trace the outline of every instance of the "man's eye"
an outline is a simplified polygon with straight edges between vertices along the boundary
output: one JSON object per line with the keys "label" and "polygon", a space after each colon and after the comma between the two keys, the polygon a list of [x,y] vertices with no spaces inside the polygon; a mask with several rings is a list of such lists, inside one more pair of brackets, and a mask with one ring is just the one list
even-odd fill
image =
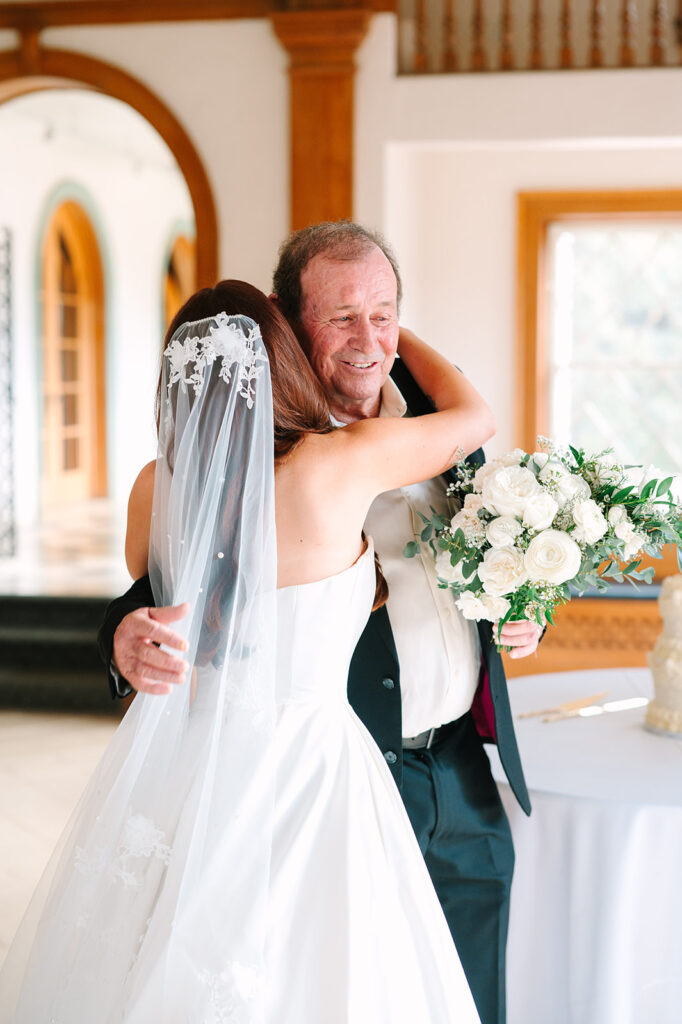
{"label": "man's eye", "polygon": [[340,316],[336,318],[336,322],[341,323],[349,322],[351,318],[350,316]]}

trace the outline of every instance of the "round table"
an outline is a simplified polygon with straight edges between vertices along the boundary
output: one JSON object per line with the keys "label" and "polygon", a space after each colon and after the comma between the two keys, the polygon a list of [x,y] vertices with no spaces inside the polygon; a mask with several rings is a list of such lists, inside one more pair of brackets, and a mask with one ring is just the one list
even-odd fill
{"label": "round table", "polygon": [[607,690],[605,701],[652,695],[652,677],[647,669],[608,669],[546,674],[511,679],[509,685],[518,741],[533,806],[531,818],[525,817],[508,788],[495,748],[487,747],[513,833],[516,854],[508,948],[508,1024],[678,1024],[682,1019],[682,739],[657,736],[643,728],[645,707],[547,723],[540,717],[518,719],[518,713],[546,708]]}

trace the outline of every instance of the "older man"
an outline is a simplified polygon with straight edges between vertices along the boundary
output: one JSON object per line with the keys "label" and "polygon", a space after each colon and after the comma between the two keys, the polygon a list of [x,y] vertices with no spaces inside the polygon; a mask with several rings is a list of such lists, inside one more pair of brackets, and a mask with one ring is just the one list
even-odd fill
{"label": "older man", "polygon": [[[447,476],[381,495],[370,510],[365,529],[373,536],[390,590],[387,604],[372,615],[355,651],[348,680],[349,700],[375,738],[398,784],[461,958],[483,1024],[502,1024],[505,1018],[505,952],[513,852],[509,829],[482,742],[496,741],[511,785],[524,810],[530,809],[514,735],[504,674],[489,623],[472,624],[461,617],[449,592],[438,589],[433,562],[427,555],[408,561],[401,555],[405,544],[419,528],[419,511],[445,507]],[[395,259],[381,239],[358,225],[342,222],[315,226],[296,233],[283,245],[274,277],[274,299],[289,320],[327,394],[332,417],[339,426],[367,417],[420,415],[432,407],[396,356],[401,283]],[[169,626],[185,609],[155,608],[146,576],[110,606],[100,634],[100,649],[110,667],[112,692],[122,696],[131,689],[161,693],[184,678],[183,663],[160,651],[155,642],[177,648],[179,641]],[[530,623],[509,623],[500,636],[518,658],[534,652],[539,631]],[[482,451],[470,458],[483,462]]]}

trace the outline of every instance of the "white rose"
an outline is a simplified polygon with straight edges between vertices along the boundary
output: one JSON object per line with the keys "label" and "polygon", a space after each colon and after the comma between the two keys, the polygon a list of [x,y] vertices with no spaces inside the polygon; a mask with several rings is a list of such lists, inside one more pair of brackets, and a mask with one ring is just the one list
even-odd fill
{"label": "white rose", "polygon": [[495,514],[500,515],[522,516],[530,498],[534,495],[541,493],[541,488],[534,474],[525,467],[513,466],[500,468],[493,474],[487,477],[483,485],[482,492],[483,501],[486,508]]}
{"label": "white rose", "polygon": [[589,485],[583,477],[577,474],[568,473],[565,477],[562,477],[558,484],[559,500],[560,504],[562,497],[564,501],[568,501],[591,498],[591,491]]}
{"label": "white rose", "polygon": [[525,457],[525,452],[519,448],[515,448],[515,449],[501,456],[496,457],[495,462],[500,466],[508,467],[509,466],[518,466],[523,458]]}
{"label": "white rose", "polygon": [[620,539],[624,541],[624,552],[623,556],[626,560],[630,560],[639,552],[646,541],[646,536],[636,531],[630,521],[626,519],[616,524],[614,531],[615,535]]}
{"label": "white rose", "polygon": [[593,544],[603,537],[608,529],[608,523],[596,502],[591,499],[577,501],[572,510],[573,518],[577,529],[572,533],[575,540],[589,544]]}
{"label": "white rose", "polygon": [[625,506],[621,505],[615,505],[610,508],[608,514],[608,521],[611,526],[615,526],[627,519],[627,512]]}
{"label": "white rose", "polygon": [[435,560],[436,572],[439,579],[447,583],[464,584],[463,567],[463,562],[461,559],[454,567],[451,562],[450,552],[446,550],[442,550],[438,552]]}
{"label": "white rose", "polygon": [[487,619],[489,613],[482,601],[470,592],[466,591],[457,599],[455,603],[462,613],[465,619],[478,621],[482,619]]}
{"label": "white rose", "polygon": [[495,597],[489,594],[484,594],[480,599],[487,612],[487,617],[493,622],[501,619],[508,613],[510,606],[510,602],[503,597]]}
{"label": "white rose", "polygon": [[492,548],[486,551],[482,562],[479,566],[478,573],[485,592],[495,598],[514,591],[526,581],[527,577],[522,553],[517,548]]}
{"label": "white rose", "polygon": [[483,539],[485,535],[485,528],[482,522],[478,517],[477,512],[470,508],[464,508],[451,518],[451,529],[455,532],[459,529],[461,529],[468,544],[473,544],[480,543]]}
{"label": "white rose", "polygon": [[556,585],[566,582],[574,577],[579,572],[581,561],[581,552],[577,543],[567,534],[558,530],[549,529],[542,532],[532,539],[524,556],[524,563],[529,579],[534,582],[545,582]]}
{"label": "white rose", "polygon": [[544,491],[530,498],[523,513],[523,525],[529,529],[540,531],[550,527],[558,510],[558,504],[548,492]]}
{"label": "white rose", "polygon": [[591,494],[589,486],[585,480],[578,474],[573,474],[560,462],[548,461],[538,475],[539,481],[549,487],[560,507],[564,506],[567,501],[583,498],[589,498]]}
{"label": "white rose", "polygon": [[619,483],[623,476],[623,466],[614,463],[612,456],[601,455],[595,461],[595,466],[594,477],[595,481],[604,484],[615,484]]}
{"label": "white rose", "polygon": [[483,506],[483,500],[481,495],[476,493],[470,493],[465,496],[463,509],[471,510],[473,512],[478,512]]}
{"label": "white rose", "polygon": [[523,532],[523,527],[515,517],[511,516],[500,516],[490,522],[486,528],[486,538],[493,548],[501,548],[513,546],[516,537]]}
{"label": "white rose", "polygon": [[494,473],[501,467],[497,460],[493,460],[484,464],[475,472],[472,483],[475,489],[480,492],[486,479],[493,473]]}
{"label": "white rose", "polygon": [[549,460],[549,453],[542,451],[536,451],[532,453],[532,460],[535,464],[539,471],[543,469]]}
{"label": "white rose", "polygon": [[[549,484],[555,481],[557,482],[566,476],[570,475],[569,471],[562,463],[547,459],[538,474],[538,479],[544,484]],[[541,456],[543,453],[537,453]]]}

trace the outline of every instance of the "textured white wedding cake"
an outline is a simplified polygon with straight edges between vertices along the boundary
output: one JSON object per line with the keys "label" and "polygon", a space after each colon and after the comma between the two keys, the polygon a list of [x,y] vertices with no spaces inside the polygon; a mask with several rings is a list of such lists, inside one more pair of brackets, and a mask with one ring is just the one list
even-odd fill
{"label": "textured white wedding cake", "polygon": [[682,735],[682,575],[674,575],[663,580],[659,602],[659,606],[664,622],[664,628],[647,660],[653,676],[655,696],[647,708],[646,725],[654,731],[674,735]]}

